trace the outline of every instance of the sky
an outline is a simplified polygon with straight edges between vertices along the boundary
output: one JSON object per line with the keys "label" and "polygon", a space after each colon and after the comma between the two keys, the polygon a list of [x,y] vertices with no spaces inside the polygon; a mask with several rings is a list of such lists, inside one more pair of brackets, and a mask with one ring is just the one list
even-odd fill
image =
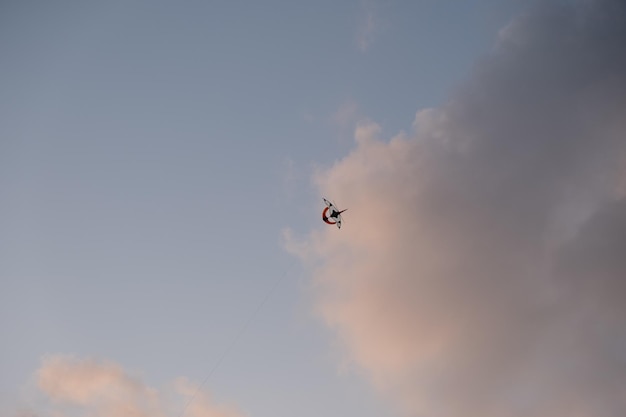
{"label": "sky", "polygon": [[[239,417],[313,416],[414,417],[616,417],[626,415],[626,4],[619,0],[506,1],[484,0],[457,2],[383,0],[332,2],[181,2],[103,2],[1,2],[0,15],[0,415],[11,417]],[[321,222],[322,196],[347,209],[341,230]]]}

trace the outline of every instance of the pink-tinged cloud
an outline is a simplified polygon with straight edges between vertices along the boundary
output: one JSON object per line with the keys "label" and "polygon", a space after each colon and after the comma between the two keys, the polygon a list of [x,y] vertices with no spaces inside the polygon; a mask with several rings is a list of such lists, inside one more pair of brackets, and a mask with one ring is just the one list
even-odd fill
{"label": "pink-tinged cloud", "polygon": [[408,415],[435,417],[572,417],[617,417],[626,415],[626,202],[617,190],[622,190],[626,143],[626,3],[607,0],[537,7],[508,27],[494,52],[479,63],[476,71],[444,107],[417,112],[413,132],[384,140],[376,123],[364,122],[356,127],[356,149],[333,166],[316,174],[315,181],[321,194],[347,209],[342,229],[322,228],[299,240],[288,234],[288,248],[313,266],[318,311],[342,342],[347,355],[384,395]]}
{"label": "pink-tinged cloud", "polygon": [[211,401],[209,396],[201,391],[198,390],[199,387],[184,378],[181,378],[176,381],[176,389],[178,393],[184,396],[187,400],[186,404],[188,404],[185,413],[186,416],[191,417],[241,417],[240,411],[235,407],[231,405],[218,405]]}
{"label": "pink-tinged cloud", "polygon": [[184,409],[186,417],[238,417],[243,416],[235,407],[215,404],[210,399],[208,394],[184,379],[177,380],[172,387],[159,390],[148,386],[138,378],[132,376],[116,363],[91,359],[82,359],[66,356],[49,356],[44,359],[41,367],[36,374],[38,387],[45,397],[46,407],[31,413],[38,416],[115,417],[167,417],[180,416]]}
{"label": "pink-tinged cloud", "polygon": [[120,366],[110,362],[98,362],[94,360],[79,360],[68,357],[56,356],[51,356],[44,359],[43,366],[37,371],[39,388],[54,401],[83,405],[96,402],[129,399],[144,395],[149,396],[150,392],[146,391],[142,384],[128,376]]}

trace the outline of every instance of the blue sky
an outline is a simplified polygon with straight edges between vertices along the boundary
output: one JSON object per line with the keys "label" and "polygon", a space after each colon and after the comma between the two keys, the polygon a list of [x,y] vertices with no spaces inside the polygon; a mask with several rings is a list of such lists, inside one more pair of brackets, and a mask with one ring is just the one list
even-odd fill
{"label": "blue sky", "polygon": [[499,31],[528,5],[515,1],[478,0],[462,2],[371,1],[265,2],[145,2],[5,2],[0,8],[0,208],[0,370],[0,411],[31,410],[47,417],[54,407],[35,389],[34,377],[45,355],[69,355],[113,361],[151,387],[161,387],[182,376],[200,384],[277,278],[287,274],[244,335],[204,386],[218,402],[232,403],[248,416],[387,416],[397,412],[360,371],[349,368],[332,330],[316,315],[310,270],[285,250],[282,232],[286,227],[300,234],[320,228],[321,197],[311,179],[316,169],[329,167],[352,151],[355,124],[366,119],[375,120],[386,138],[411,129],[417,111],[443,105],[471,75],[477,62],[493,51]]}

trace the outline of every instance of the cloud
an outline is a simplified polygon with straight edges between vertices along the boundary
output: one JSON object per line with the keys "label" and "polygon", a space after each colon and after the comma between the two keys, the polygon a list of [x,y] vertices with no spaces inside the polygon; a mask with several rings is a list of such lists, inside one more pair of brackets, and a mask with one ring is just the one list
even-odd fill
{"label": "cloud", "polygon": [[382,27],[376,12],[376,2],[372,0],[361,1],[361,7],[358,26],[357,29],[357,46],[360,51],[365,52],[369,49],[374,40],[375,37]]}
{"label": "cloud", "polygon": [[341,128],[345,128],[349,127],[352,128],[354,124],[359,118],[358,113],[359,115],[358,104],[353,100],[347,100],[342,104],[332,116],[332,120],[335,124]]}
{"label": "cloud", "polygon": [[378,125],[367,121],[356,127],[356,149],[333,166],[316,174],[315,181],[321,193],[350,209],[341,230],[324,227],[299,240],[287,234],[287,247],[314,267],[317,311],[338,336],[355,367],[365,373],[375,387],[407,415],[437,417],[581,416],[614,417],[626,415],[626,310],[626,203],[622,193],[626,144],[626,3],[609,0],[541,5],[519,18],[501,35],[496,49],[479,63],[475,72],[444,107],[417,112],[412,134],[400,134],[383,142]]}
{"label": "cloud", "polygon": [[[176,382],[177,391],[185,396],[189,405],[186,411],[186,415],[190,417],[241,417],[241,414],[235,407],[226,405],[216,405],[210,401],[209,397],[201,392],[198,395],[198,386],[183,378],[179,378]],[[193,401],[189,401],[189,399],[193,399]]]}
{"label": "cloud", "polygon": [[66,416],[105,417],[115,416],[138,417],[162,417],[179,416],[188,402],[185,417],[240,417],[241,413],[236,408],[214,404],[206,393],[185,379],[179,379],[169,389],[159,390],[145,385],[139,378],[132,376],[116,363],[91,359],[80,359],[68,356],[55,355],[44,358],[42,365],[36,374],[38,388],[45,398],[41,410],[28,411],[28,415],[34,415],[46,417]]}

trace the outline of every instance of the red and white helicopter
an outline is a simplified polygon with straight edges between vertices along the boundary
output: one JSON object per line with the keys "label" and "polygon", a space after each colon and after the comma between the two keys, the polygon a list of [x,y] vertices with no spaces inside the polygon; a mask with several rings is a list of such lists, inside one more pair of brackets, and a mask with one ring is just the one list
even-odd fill
{"label": "red and white helicopter", "polygon": [[326,223],[330,225],[336,224],[338,228],[341,228],[342,221],[341,214],[347,210],[347,209],[342,210],[338,210],[334,204],[324,198],[323,200],[326,206],[322,213],[322,220]]}

